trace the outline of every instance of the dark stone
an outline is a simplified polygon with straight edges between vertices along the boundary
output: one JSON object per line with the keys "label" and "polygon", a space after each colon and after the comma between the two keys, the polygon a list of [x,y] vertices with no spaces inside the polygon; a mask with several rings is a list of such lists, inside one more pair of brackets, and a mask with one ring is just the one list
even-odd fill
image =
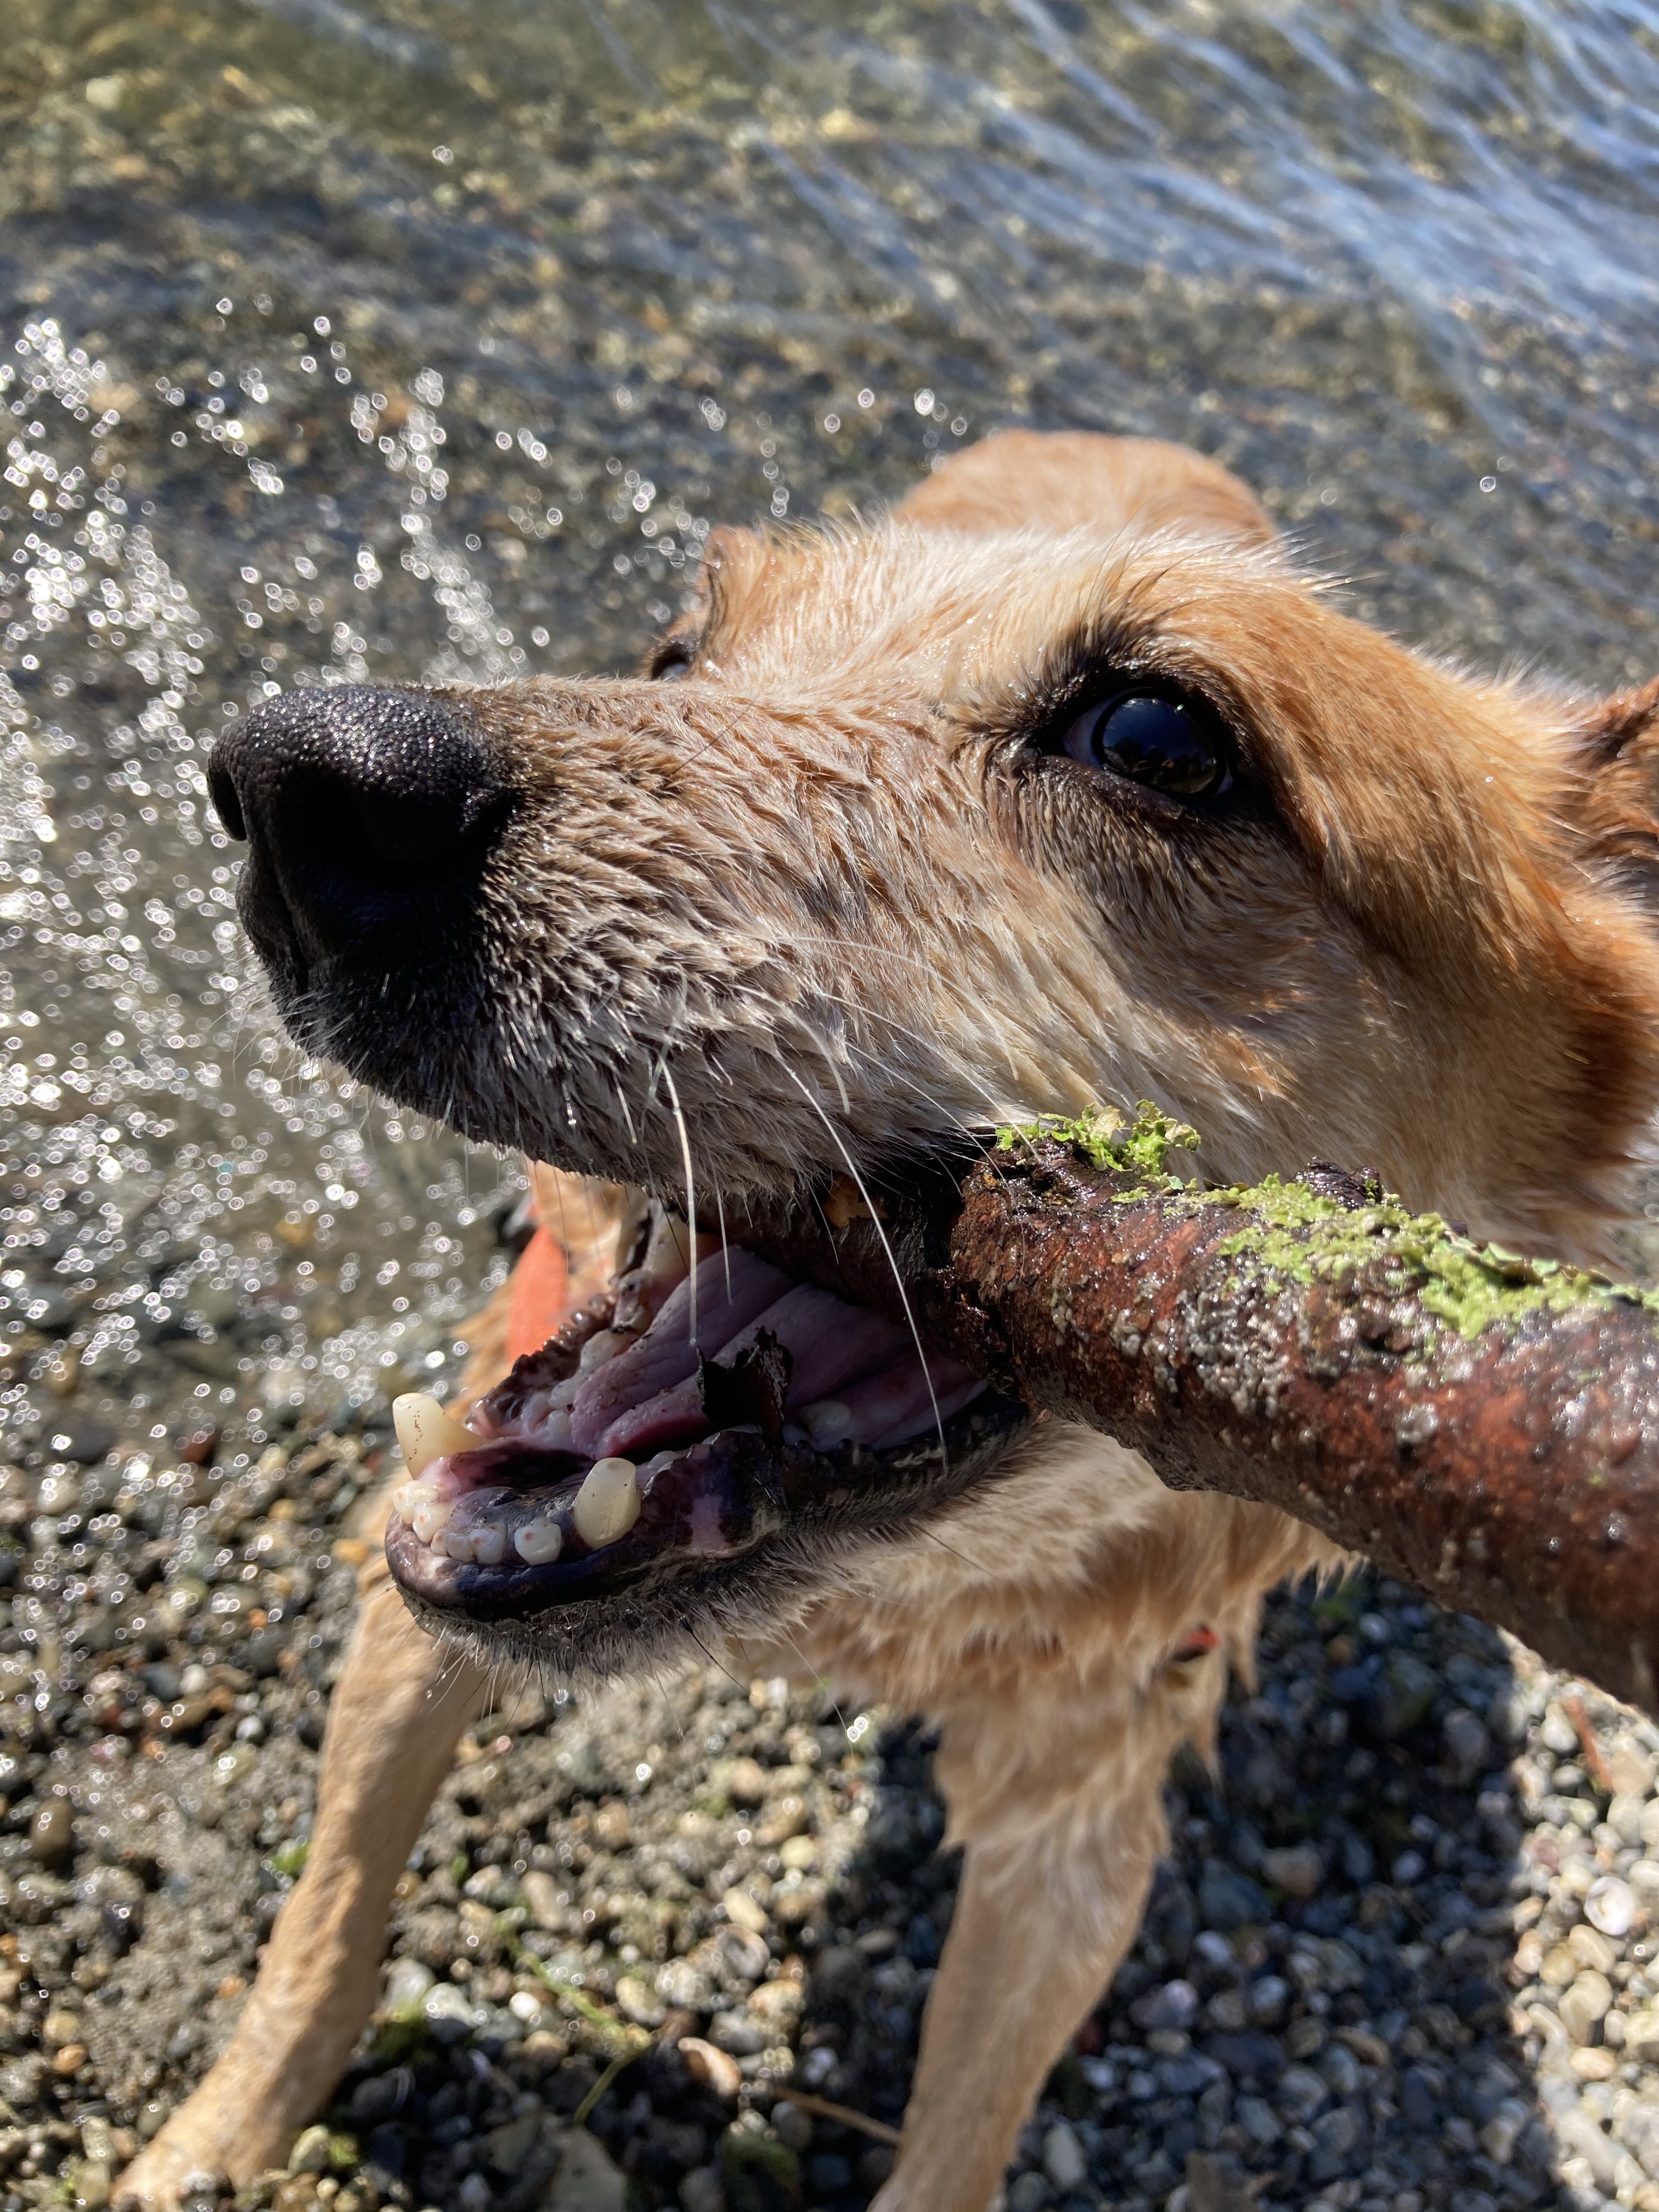
{"label": "dark stone", "polygon": [[1392,1741],[1408,1733],[1427,1717],[1437,1697],[1441,1681],[1432,1668],[1409,1651],[1392,1650],[1385,1657],[1373,1689],[1370,1718],[1376,1735]]}
{"label": "dark stone", "polygon": [[1255,1881],[1212,1859],[1205,1867],[1200,1890],[1200,1913],[1205,1926],[1225,1933],[1247,1924],[1265,1924],[1273,1917],[1266,1893]]}
{"label": "dark stone", "polygon": [[1422,2068],[1412,2067],[1405,2071],[1401,2082],[1401,2110],[1408,2124],[1416,2128],[1426,2130],[1436,2126],[1438,2117],[1438,2100],[1433,2079]]}
{"label": "dark stone", "polygon": [[1263,2080],[1275,2080],[1285,2064],[1285,2054],[1278,2040],[1266,2034],[1247,2033],[1212,2036],[1204,2045],[1205,2053],[1236,2078],[1253,2075]]}
{"label": "dark stone", "polygon": [[57,1416],[47,1424],[43,1436],[47,1450],[55,1457],[70,1460],[83,1466],[103,1461],[118,1440],[114,1429],[88,1415]]}

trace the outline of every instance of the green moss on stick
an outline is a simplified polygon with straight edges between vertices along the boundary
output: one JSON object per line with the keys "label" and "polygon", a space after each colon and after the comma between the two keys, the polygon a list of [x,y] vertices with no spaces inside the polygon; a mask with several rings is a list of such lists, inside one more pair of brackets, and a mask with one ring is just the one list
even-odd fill
{"label": "green moss on stick", "polygon": [[1364,1206],[1352,1208],[1304,1182],[1270,1176],[1256,1185],[1203,1189],[1170,1171],[1170,1153],[1197,1149],[1198,1134],[1143,1100],[1132,1117],[1104,1106],[1071,1121],[1054,1116],[998,1131],[1001,1150],[1044,1139],[1068,1146],[1097,1168],[1137,1176],[1138,1186],[1117,1194],[1126,1203],[1145,1194],[1178,1199],[1193,1210],[1217,1204],[1238,1210],[1242,1226],[1218,1246],[1218,1253],[1297,1285],[1354,1284],[1369,1293],[1414,1297],[1422,1310],[1466,1340],[1538,1311],[1561,1313],[1597,1304],[1632,1304],[1659,1312],[1659,1294],[1614,1285],[1601,1275],[1547,1259],[1528,1259],[1493,1243],[1480,1243],[1455,1230],[1437,1212],[1414,1212],[1392,1194]]}

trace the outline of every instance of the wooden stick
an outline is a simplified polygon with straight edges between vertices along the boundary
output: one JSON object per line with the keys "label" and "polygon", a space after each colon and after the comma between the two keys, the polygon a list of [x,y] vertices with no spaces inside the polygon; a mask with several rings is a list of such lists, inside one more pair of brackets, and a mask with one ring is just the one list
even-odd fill
{"label": "wooden stick", "polygon": [[958,1358],[1033,1406],[1099,1427],[1143,1451],[1170,1487],[1217,1489],[1283,1509],[1450,1607],[1507,1627],[1548,1659],[1652,1711],[1659,1711],[1659,1319],[1654,1297],[1571,1268],[1475,1244],[1436,1216],[1413,1216],[1369,1177],[1317,1165],[1293,1182],[1218,1191],[1181,1183],[1168,1170],[1191,1135],[1144,1108],[1132,1125],[1112,1115],[1003,1135],[1003,1148],[933,1203],[884,1204],[884,1238],[868,1220],[757,1221],[743,1240],[765,1255],[899,1315],[889,1245],[928,1348]]}

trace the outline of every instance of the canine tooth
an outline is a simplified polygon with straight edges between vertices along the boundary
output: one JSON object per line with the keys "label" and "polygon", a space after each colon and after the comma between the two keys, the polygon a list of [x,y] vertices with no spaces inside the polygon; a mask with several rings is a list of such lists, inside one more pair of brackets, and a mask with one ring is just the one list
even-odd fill
{"label": "canine tooth", "polygon": [[839,1400],[825,1399],[799,1409],[798,1419],[807,1432],[814,1447],[821,1451],[844,1441],[852,1433],[854,1420],[850,1408]]}
{"label": "canine tooth", "polygon": [[522,1559],[532,1565],[550,1563],[557,1559],[562,1548],[562,1530],[557,1520],[539,1516],[521,1524],[514,1533],[514,1547]]}
{"label": "canine tooth", "polygon": [[579,1354],[578,1374],[584,1378],[624,1350],[636,1340],[633,1331],[605,1329],[597,1332],[584,1343]]}
{"label": "canine tooth", "polygon": [[440,1457],[478,1449],[483,1440],[450,1414],[428,1394],[410,1393],[394,1399],[392,1411],[395,1433],[411,1478],[418,1479]]}
{"label": "canine tooth", "polygon": [[430,1547],[447,1523],[453,1509],[452,1500],[432,1496],[418,1504],[410,1519],[410,1526],[419,1540]]}
{"label": "canine tooth", "polygon": [[501,1564],[505,1556],[506,1535],[503,1528],[490,1522],[477,1522],[471,1531],[473,1559],[480,1565],[492,1566]]}
{"label": "canine tooth", "polygon": [[639,1515],[641,1502],[635,1463],[623,1457],[612,1456],[597,1460],[585,1478],[572,1504],[572,1519],[578,1534],[591,1548],[598,1549],[618,1540],[633,1526]]}

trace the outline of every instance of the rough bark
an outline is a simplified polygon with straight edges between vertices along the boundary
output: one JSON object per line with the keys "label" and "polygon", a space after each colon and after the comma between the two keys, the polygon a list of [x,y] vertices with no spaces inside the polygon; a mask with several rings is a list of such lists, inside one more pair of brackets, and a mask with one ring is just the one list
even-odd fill
{"label": "rough bark", "polygon": [[1316,1167],[1293,1183],[1214,1193],[1182,1187],[1170,1177],[1086,1127],[1068,1132],[1107,1164],[1101,1169],[1046,1133],[1026,1133],[930,1206],[884,1204],[884,1222],[757,1224],[744,1242],[856,1296],[899,1311],[890,1249],[927,1347],[963,1359],[1030,1404],[1098,1427],[1142,1450],[1172,1488],[1215,1488],[1281,1508],[1447,1605],[1505,1626],[1551,1660],[1655,1712],[1659,1705],[1659,1326],[1651,1299],[1588,1274],[1474,1244],[1434,1216],[1411,1216],[1369,1179]]}

